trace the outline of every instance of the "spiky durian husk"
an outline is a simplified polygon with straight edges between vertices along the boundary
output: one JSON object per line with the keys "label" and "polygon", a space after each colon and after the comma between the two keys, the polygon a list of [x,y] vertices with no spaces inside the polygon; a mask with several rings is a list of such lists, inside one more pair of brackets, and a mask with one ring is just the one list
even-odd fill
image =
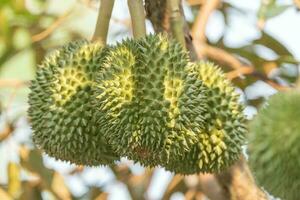
{"label": "spiky durian husk", "polygon": [[96,120],[93,113],[93,108],[90,103],[91,99],[94,75],[103,66],[103,59],[107,51],[100,44],[96,43],[91,44],[86,41],[72,42],[58,50],[46,58],[37,71],[35,80],[31,82],[31,91],[29,95],[29,103],[30,107],[28,113],[30,118],[33,131],[33,140],[36,145],[49,155],[58,159],[81,165],[96,165],[113,163],[118,158],[107,144],[101,133],[96,125]]}
{"label": "spiky durian husk", "polygon": [[179,44],[168,40],[166,36],[160,35],[151,35],[139,40],[127,40],[116,46],[107,57],[106,65],[98,76],[97,81],[96,99],[95,103],[99,113],[99,123],[109,141],[117,152],[122,156],[126,156],[135,161],[147,166],[154,166],[159,164],[171,154],[181,154],[188,149],[196,140],[197,133],[203,126],[204,119],[201,113],[204,111],[205,99],[202,83],[196,76],[188,75],[184,69],[188,62],[188,57],[186,53]]}
{"label": "spiky durian husk", "polygon": [[207,92],[207,106],[205,116],[205,128],[198,132],[197,137],[197,142],[192,146],[190,151],[184,152],[183,156],[170,156],[170,160],[164,165],[167,170],[182,174],[190,174],[202,172],[219,172],[229,166],[239,158],[241,152],[241,148],[244,143],[244,139],[246,130],[244,123],[243,108],[238,102],[239,97],[231,83],[227,80],[221,70],[216,66],[211,63],[205,62],[199,63],[190,63],[186,69],[189,73],[197,76],[199,80],[202,80]]}
{"label": "spiky durian husk", "polygon": [[294,200],[299,199],[300,179],[300,142],[300,93],[295,91],[293,92],[279,93],[274,95],[270,98],[266,107],[262,109],[252,122],[250,123],[249,148],[249,162],[256,179],[261,186],[273,195],[281,198],[285,200]]}

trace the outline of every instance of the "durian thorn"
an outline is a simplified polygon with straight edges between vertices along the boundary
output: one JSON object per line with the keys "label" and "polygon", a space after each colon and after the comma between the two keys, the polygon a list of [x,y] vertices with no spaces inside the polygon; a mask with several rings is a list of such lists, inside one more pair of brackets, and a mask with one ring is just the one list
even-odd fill
{"label": "durian thorn", "polygon": [[146,34],[145,16],[145,12],[143,4],[143,0],[128,0],[128,6],[131,18],[133,33],[134,38],[137,39],[145,36]]}
{"label": "durian thorn", "polygon": [[107,36],[108,34],[109,24],[111,17],[112,12],[115,0],[101,0],[100,3],[100,7],[97,20],[96,26],[94,34],[92,38],[92,41],[98,41],[102,43],[102,44],[106,44]]}
{"label": "durian thorn", "polygon": [[168,9],[170,14],[169,16],[171,23],[171,29],[173,37],[184,47],[182,48],[186,48],[185,44],[184,29],[184,19],[180,10],[180,6],[181,0],[167,0]]}

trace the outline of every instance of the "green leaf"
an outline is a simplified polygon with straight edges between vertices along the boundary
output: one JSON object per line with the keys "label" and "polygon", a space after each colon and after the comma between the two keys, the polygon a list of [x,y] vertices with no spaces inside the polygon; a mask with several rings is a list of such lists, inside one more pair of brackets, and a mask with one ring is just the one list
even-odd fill
{"label": "green leaf", "polygon": [[283,13],[287,9],[291,7],[290,5],[273,5],[269,7],[265,13],[265,18],[267,19],[278,16],[279,15]]}

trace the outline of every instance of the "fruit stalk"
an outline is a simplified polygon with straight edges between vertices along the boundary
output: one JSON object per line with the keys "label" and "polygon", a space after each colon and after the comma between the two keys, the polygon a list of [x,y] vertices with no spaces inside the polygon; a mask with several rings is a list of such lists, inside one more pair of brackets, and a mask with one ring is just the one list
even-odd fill
{"label": "fruit stalk", "polygon": [[184,20],[180,10],[180,5],[181,1],[179,0],[167,0],[168,9],[170,13],[169,12],[169,17],[171,24],[171,29],[173,37],[185,48],[185,44],[184,29]]}
{"label": "fruit stalk", "polygon": [[102,44],[106,44],[107,36],[108,34],[109,24],[111,17],[112,11],[114,4],[114,0],[101,0],[100,5],[99,13],[98,16],[95,30],[94,34],[92,38],[92,41],[96,41],[96,40],[102,43]]}
{"label": "fruit stalk", "polygon": [[135,39],[137,39],[145,36],[146,34],[145,15],[144,7],[143,5],[143,1],[141,0],[128,0],[128,6],[131,17],[133,33]]}

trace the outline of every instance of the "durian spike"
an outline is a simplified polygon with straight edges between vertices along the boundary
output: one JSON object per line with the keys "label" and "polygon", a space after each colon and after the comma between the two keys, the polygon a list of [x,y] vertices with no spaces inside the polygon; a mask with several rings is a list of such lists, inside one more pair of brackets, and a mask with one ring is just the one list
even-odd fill
{"label": "durian spike", "polygon": [[128,0],[128,6],[131,17],[132,26],[134,38],[137,39],[145,36],[146,34],[145,15],[145,13],[143,5],[143,0]]}
{"label": "durian spike", "polygon": [[96,41],[103,43],[101,44],[106,44],[107,37],[108,33],[109,25],[114,4],[114,0],[101,0],[100,5],[99,13],[98,16],[95,30],[94,34],[92,38],[92,41]]}

